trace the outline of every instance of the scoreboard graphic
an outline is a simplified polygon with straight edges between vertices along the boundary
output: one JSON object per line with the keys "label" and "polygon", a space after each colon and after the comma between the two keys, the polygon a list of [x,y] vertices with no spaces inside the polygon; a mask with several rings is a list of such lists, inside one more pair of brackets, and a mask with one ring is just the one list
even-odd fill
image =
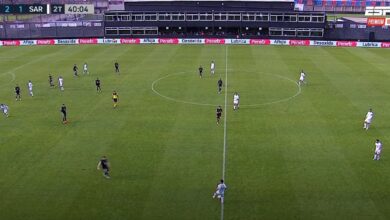
{"label": "scoreboard graphic", "polygon": [[2,4],[0,7],[0,14],[55,14],[94,14],[94,4]]}
{"label": "scoreboard graphic", "polygon": [[389,19],[390,12],[390,7],[388,6],[368,6],[366,7],[365,16],[367,16],[367,26],[371,27],[376,26],[381,27],[390,25],[390,17]]}

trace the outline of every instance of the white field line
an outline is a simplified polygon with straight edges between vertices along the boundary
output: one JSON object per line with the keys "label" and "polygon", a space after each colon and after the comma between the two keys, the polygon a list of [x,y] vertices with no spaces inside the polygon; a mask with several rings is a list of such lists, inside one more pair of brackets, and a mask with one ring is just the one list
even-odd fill
{"label": "white field line", "polygon": [[48,54],[41,56],[37,59],[34,59],[30,61],[16,67],[6,72],[0,73],[0,77],[2,75],[6,75],[8,74],[12,76],[12,80],[8,83],[15,81],[16,77],[15,72],[20,69],[24,68],[24,67],[34,63],[38,62],[42,60],[44,60],[49,57],[53,56],[59,53],[60,52],[64,52],[61,50],[59,50],[53,53]]}
{"label": "white field line", "polygon": [[180,72],[178,73],[173,73],[162,77],[152,82],[152,84],[151,88],[154,93],[163,98],[171,101],[186,104],[196,105],[205,106],[216,106],[216,104],[202,103],[187,101],[179,100],[162,94],[155,89],[155,85],[160,81],[166,78],[176,75],[190,73],[188,72]]}
{"label": "white field line", "polygon": [[[218,104],[204,103],[203,103],[188,101],[178,99],[167,96],[161,93],[155,88],[159,81],[163,80],[170,77],[179,75],[184,74],[191,73],[189,72],[177,72],[179,73],[174,73],[166,75],[153,81],[151,87],[152,91],[157,95],[167,100],[179,103],[186,104],[202,106],[215,106]],[[301,88],[297,83],[297,82],[287,77],[286,77],[276,74],[262,73],[265,74],[270,75],[278,78],[286,80],[292,83],[297,86],[297,92],[291,96],[273,101],[261,103],[253,104],[240,104],[241,109],[242,108],[249,107],[257,107],[264,106],[286,102],[290,101],[295,98],[301,94]],[[228,68],[226,72],[230,71]],[[227,104],[227,106],[233,106],[228,104]],[[243,71],[246,72],[248,71]]]}
{"label": "white field line", "polygon": [[[222,170],[222,178],[225,182],[226,163],[226,159],[227,141],[227,99],[228,91],[227,87],[228,81],[228,46],[226,46],[225,59],[225,87],[224,114],[224,132],[223,151]],[[221,220],[225,219],[224,218],[224,203],[221,203]]]}

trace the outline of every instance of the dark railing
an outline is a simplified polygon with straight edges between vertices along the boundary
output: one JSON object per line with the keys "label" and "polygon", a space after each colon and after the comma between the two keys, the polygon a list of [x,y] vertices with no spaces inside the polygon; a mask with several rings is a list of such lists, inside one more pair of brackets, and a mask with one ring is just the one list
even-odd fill
{"label": "dark railing", "polygon": [[174,12],[170,11],[156,12],[141,12],[120,11],[116,12],[106,12],[104,18],[106,22],[115,21],[125,21],[123,22],[132,21],[142,22],[157,21],[161,21],[165,22],[170,21],[178,21],[176,22],[185,21],[211,21],[234,22],[256,22],[260,21],[279,22],[306,22],[325,23],[326,19],[325,13],[315,12],[277,12],[255,11],[240,11],[218,12],[213,11],[207,12]]}

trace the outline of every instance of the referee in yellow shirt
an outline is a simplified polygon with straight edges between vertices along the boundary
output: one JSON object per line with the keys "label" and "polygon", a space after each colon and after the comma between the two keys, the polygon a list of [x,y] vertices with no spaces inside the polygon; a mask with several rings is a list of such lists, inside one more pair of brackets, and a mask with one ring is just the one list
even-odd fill
{"label": "referee in yellow shirt", "polygon": [[116,108],[117,107],[118,99],[118,95],[116,91],[113,91],[112,96],[113,101],[114,103],[113,107]]}

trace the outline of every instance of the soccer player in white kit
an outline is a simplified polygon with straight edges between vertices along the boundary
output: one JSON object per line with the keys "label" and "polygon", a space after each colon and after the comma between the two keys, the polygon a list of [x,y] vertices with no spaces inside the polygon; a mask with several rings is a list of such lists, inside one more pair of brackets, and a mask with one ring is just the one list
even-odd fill
{"label": "soccer player in white kit", "polygon": [[33,85],[30,79],[28,83],[28,88],[30,96],[33,96]]}
{"label": "soccer player in white kit", "polygon": [[299,77],[298,85],[301,85],[302,83],[306,84],[306,83],[305,79],[306,75],[303,70],[302,70],[300,74],[300,79]]}
{"label": "soccer player in white kit", "polygon": [[64,91],[63,82],[64,81],[61,75],[58,79],[58,81],[59,87],[61,91]]}
{"label": "soccer player in white kit", "polygon": [[215,64],[213,60],[211,63],[210,70],[211,68],[211,74],[214,75],[215,71]]}
{"label": "soccer player in white kit", "polygon": [[89,74],[88,69],[88,64],[86,63],[84,63],[83,70],[84,75],[85,74]]}
{"label": "soccer player in white kit", "polygon": [[372,109],[369,109],[369,110],[366,115],[364,122],[364,124],[363,128],[367,130],[368,130],[373,118],[374,114],[372,111]]}
{"label": "soccer player in white kit", "polygon": [[239,108],[239,100],[240,98],[238,93],[236,92],[235,91],[233,98],[233,109],[236,110]]}
{"label": "soccer player in white kit", "polygon": [[224,203],[224,193],[227,188],[227,187],[224,182],[225,181],[221,179],[219,184],[217,186],[216,191],[213,195],[213,198],[218,197],[216,198],[220,199],[221,203]]}
{"label": "soccer player in white kit", "polygon": [[9,116],[8,111],[9,107],[5,104],[0,104],[0,108],[3,112],[3,113],[7,118]]}
{"label": "soccer player in white kit", "polygon": [[373,160],[380,160],[380,156],[382,149],[382,144],[378,138],[375,143],[375,149],[374,156]]}

